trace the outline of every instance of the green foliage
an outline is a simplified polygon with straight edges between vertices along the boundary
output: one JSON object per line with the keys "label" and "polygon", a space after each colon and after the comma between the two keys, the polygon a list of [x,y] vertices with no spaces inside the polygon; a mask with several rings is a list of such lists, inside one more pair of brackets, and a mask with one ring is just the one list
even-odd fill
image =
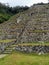
{"label": "green foliage", "polygon": [[0,14],[0,23],[4,23],[3,22],[8,20],[11,16],[12,15],[6,14]]}
{"label": "green foliage", "polygon": [[34,4],[34,6],[39,5],[44,5],[46,4],[42,2],[40,3]]}
{"label": "green foliage", "polygon": [[29,7],[25,6],[26,7],[20,6],[22,7],[18,6],[14,7],[10,7],[9,5],[5,6],[7,5],[0,3],[0,23],[4,23],[3,22],[8,20],[11,16],[20,12],[27,10]]}

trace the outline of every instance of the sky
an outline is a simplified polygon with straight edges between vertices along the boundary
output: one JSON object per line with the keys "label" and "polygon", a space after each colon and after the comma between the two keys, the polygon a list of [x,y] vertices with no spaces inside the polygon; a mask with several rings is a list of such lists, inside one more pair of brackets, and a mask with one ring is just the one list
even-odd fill
{"label": "sky", "polygon": [[0,0],[1,3],[6,3],[4,4],[8,3],[10,6],[14,7],[12,6],[20,6],[18,5],[23,6],[30,6],[36,3],[42,3],[40,2],[47,3],[49,1],[47,0]]}

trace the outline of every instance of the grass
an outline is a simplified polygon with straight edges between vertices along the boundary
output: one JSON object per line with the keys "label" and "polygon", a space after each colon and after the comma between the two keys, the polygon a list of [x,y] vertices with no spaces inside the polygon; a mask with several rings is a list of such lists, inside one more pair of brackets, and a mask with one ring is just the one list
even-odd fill
{"label": "grass", "polygon": [[24,46],[25,44],[25,46],[29,45],[27,46],[32,46],[36,45],[37,47],[39,45],[46,46],[44,45],[49,46],[49,42],[34,42],[30,43],[22,43],[17,45]]}
{"label": "grass", "polygon": [[44,33],[49,32],[49,30],[29,30],[29,32],[38,33]]}
{"label": "grass", "polygon": [[0,43],[6,43],[14,41],[16,39],[8,39],[4,40],[0,40]]}
{"label": "grass", "polygon": [[39,55],[41,56],[34,54],[25,54],[18,52],[11,54],[1,59],[0,60],[0,65],[49,65],[49,54],[45,55]]}

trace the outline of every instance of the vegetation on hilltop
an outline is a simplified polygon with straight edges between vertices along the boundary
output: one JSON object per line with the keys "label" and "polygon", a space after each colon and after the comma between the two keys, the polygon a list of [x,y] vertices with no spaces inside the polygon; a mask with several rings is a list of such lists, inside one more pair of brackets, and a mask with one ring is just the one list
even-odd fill
{"label": "vegetation on hilltop", "polygon": [[0,3],[0,23],[4,23],[3,22],[8,20],[11,16],[20,12],[27,10],[29,7],[25,6],[26,7],[20,6],[11,7],[8,5],[6,5],[2,3]]}

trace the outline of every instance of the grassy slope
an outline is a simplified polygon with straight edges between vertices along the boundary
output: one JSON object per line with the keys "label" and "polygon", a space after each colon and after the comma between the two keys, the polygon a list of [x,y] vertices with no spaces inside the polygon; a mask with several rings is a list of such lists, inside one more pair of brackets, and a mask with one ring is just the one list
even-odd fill
{"label": "grassy slope", "polygon": [[4,58],[0,59],[0,65],[49,65],[49,55],[42,55],[40,56],[32,54],[31,55],[29,54],[16,53],[12,53],[14,54],[9,55]]}

